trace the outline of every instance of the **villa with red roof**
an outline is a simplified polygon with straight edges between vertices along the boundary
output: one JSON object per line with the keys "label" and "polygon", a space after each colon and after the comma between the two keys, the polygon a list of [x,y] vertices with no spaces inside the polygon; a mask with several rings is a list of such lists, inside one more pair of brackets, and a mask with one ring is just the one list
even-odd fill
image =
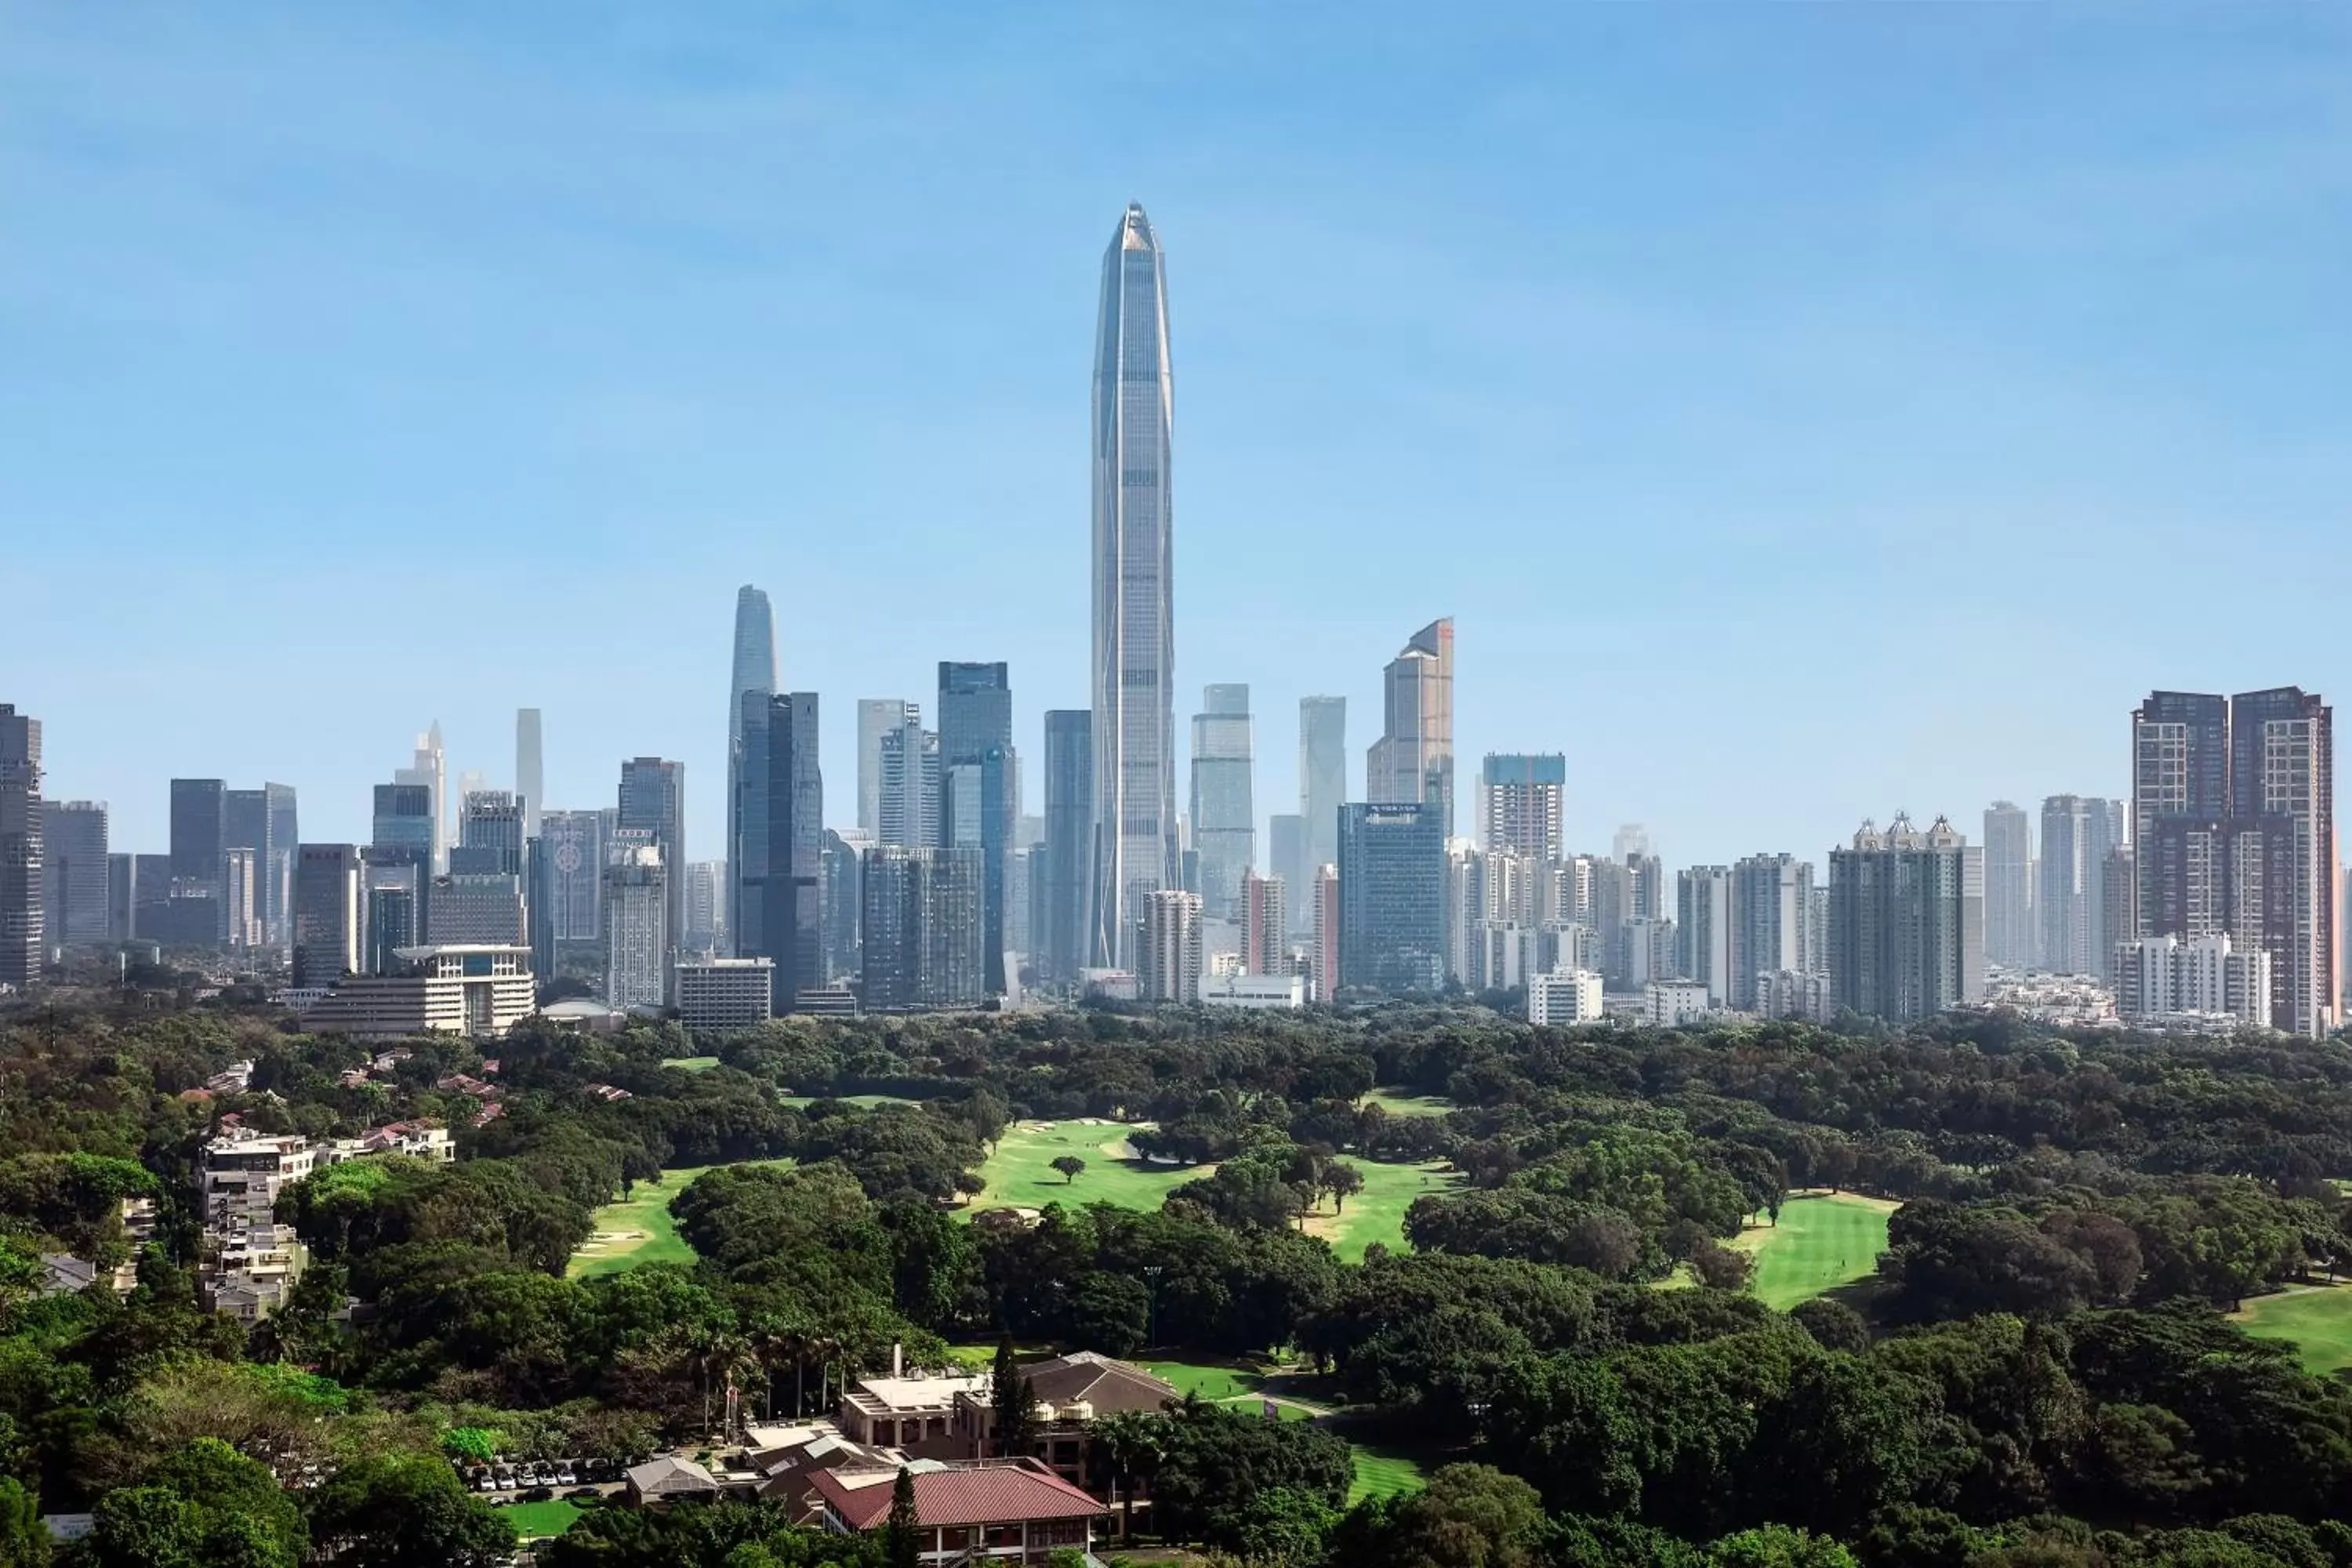
{"label": "villa with red roof", "polygon": [[[919,1561],[934,1568],[1007,1564],[1045,1564],[1055,1551],[1089,1552],[1107,1506],[1032,1458],[957,1462],[917,1460],[908,1464],[920,1531]],[[812,1477],[810,1495],[826,1529],[842,1535],[883,1529],[890,1514],[898,1468],[877,1467],[821,1472]]]}

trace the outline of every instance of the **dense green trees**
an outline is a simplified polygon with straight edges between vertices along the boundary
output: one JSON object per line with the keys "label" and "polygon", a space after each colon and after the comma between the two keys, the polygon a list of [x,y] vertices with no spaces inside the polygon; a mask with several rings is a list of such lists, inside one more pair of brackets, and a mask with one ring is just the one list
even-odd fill
{"label": "dense green trees", "polygon": [[[438,1451],[626,1454],[704,1431],[731,1382],[755,1412],[814,1411],[893,1352],[935,1363],[949,1337],[1243,1356],[1289,1345],[1323,1365],[1361,1418],[1465,1460],[1415,1497],[1345,1510],[1347,1456],[1333,1432],[1207,1407],[1107,1427],[1100,1479],[1153,1477],[1159,1527],[1263,1562],[1320,1564],[2186,1564],[2352,1568],[2352,1394],[2221,1318],[2251,1290],[2352,1263],[2352,1214],[2328,1177],[2352,1174],[2352,1049],[2334,1044],[2056,1037],[1986,1016],[1853,1037],[1797,1024],[1735,1025],[1700,1034],[1536,1031],[1469,1007],[1232,1017],[1097,1013],[779,1023],[710,1039],[650,1023],[593,1037],[534,1024],[495,1047],[503,1114],[477,1130],[447,1075],[490,1072],[472,1044],[428,1039],[388,1071],[345,1084],[368,1054],[236,1005],[0,1019],[0,1565],[47,1550],[8,1521],[30,1508],[103,1508],[88,1561],[272,1562],[340,1542],[367,1561],[478,1561],[504,1550],[496,1521],[456,1484]],[[457,1164],[354,1161],[293,1189],[283,1210],[317,1255],[298,1298],[256,1337],[196,1308],[191,1178],[198,1142],[231,1113],[249,1128],[344,1135],[395,1116],[440,1116],[460,1128]],[[972,1226],[950,1210],[1012,1118],[1150,1118],[1135,1143],[1202,1170],[1158,1213],[1055,1204],[1032,1226]],[[1723,1244],[1794,1188],[1826,1184],[1905,1200],[1876,1278],[1783,1318],[1744,1292],[1746,1257]],[[596,1510],[549,1562],[874,1564],[881,1544],[815,1538],[763,1510],[729,1506],[653,1516]],[[1450,1158],[1467,1184],[1414,1205],[1408,1252],[1343,1267],[1297,1220],[1380,1158]],[[785,1157],[664,1189],[698,1263],[564,1279],[593,1206],[677,1166]],[[119,1257],[119,1199],[155,1195],[163,1235],[131,1300],[30,1297],[41,1249]],[[1373,1084],[1454,1100],[1447,1116],[1396,1116],[1363,1097]],[[236,1057],[255,1060],[253,1092],[181,1099]],[[320,1480],[289,1515],[273,1477],[304,1466]],[[865,1109],[841,1097],[872,1092],[921,1102]],[[662,1066],[689,1053],[722,1058],[707,1073]],[[1653,1288],[1685,1264],[1697,1289]]]}

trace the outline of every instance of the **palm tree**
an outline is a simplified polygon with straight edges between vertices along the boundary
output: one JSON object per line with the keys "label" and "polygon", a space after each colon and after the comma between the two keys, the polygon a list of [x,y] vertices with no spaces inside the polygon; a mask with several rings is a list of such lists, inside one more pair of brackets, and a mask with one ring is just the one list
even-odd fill
{"label": "palm tree", "polygon": [[1134,1481],[1152,1475],[1164,1457],[1164,1417],[1143,1412],[1125,1412],[1101,1417],[1091,1429],[1089,1439],[1109,1468],[1119,1492],[1122,1512],[1122,1535],[1133,1539]]}

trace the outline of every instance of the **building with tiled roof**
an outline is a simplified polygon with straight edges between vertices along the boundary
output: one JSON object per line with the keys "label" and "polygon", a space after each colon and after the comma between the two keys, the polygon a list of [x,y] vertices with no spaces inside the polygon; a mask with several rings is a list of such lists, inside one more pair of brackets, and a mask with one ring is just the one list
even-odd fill
{"label": "building with tiled roof", "polygon": [[[1076,1483],[1085,1479],[1090,1431],[1094,1422],[1108,1415],[1134,1413],[1157,1414],[1181,1395],[1175,1387],[1135,1365],[1090,1352],[1079,1352],[1024,1365],[1020,1369],[1036,1402],[1036,1440],[1030,1453],[1065,1479]],[[966,1458],[993,1455],[994,1410],[990,1388],[985,1385],[956,1396],[955,1427]]]}
{"label": "building with tiled roof", "polygon": [[[960,1462],[914,1461],[906,1467],[913,1487],[919,1531],[919,1561],[929,1565],[1044,1564],[1055,1551],[1089,1552],[1106,1505],[1031,1458]],[[811,1486],[824,1526],[835,1533],[849,1534],[882,1528],[888,1521],[898,1469],[880,1467],[818,1473]]]}

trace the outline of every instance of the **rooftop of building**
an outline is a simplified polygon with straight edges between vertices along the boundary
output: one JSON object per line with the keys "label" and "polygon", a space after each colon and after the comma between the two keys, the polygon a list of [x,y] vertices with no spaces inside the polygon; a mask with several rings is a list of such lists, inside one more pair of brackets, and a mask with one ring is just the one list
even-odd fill
{"label": "rooftop of building", "polygon": [[958,1394],[985,1388],[990,1381],[986,1373],[953,1373],[931,1375],[866,1378],[854,1384],[844,1396],[845,1401],[869,1416],[886,1417],[907,1412],[939,1411],[950,1408]]}
{"label": "rooftop of building", "polygon": [[[1057,1476],[1033,1458],[957,1462],[915,1461],[905,1467],[913,1486],[918,1520],[923,1527],[950,1527],[1025,1521],[1087,1518],[1107,1512],[1106,1504]],[[818,1473],[812,1488],[850,1528],[862,1531],[878,1527],[889,1515],[898,1468],[879,1467]]]}

